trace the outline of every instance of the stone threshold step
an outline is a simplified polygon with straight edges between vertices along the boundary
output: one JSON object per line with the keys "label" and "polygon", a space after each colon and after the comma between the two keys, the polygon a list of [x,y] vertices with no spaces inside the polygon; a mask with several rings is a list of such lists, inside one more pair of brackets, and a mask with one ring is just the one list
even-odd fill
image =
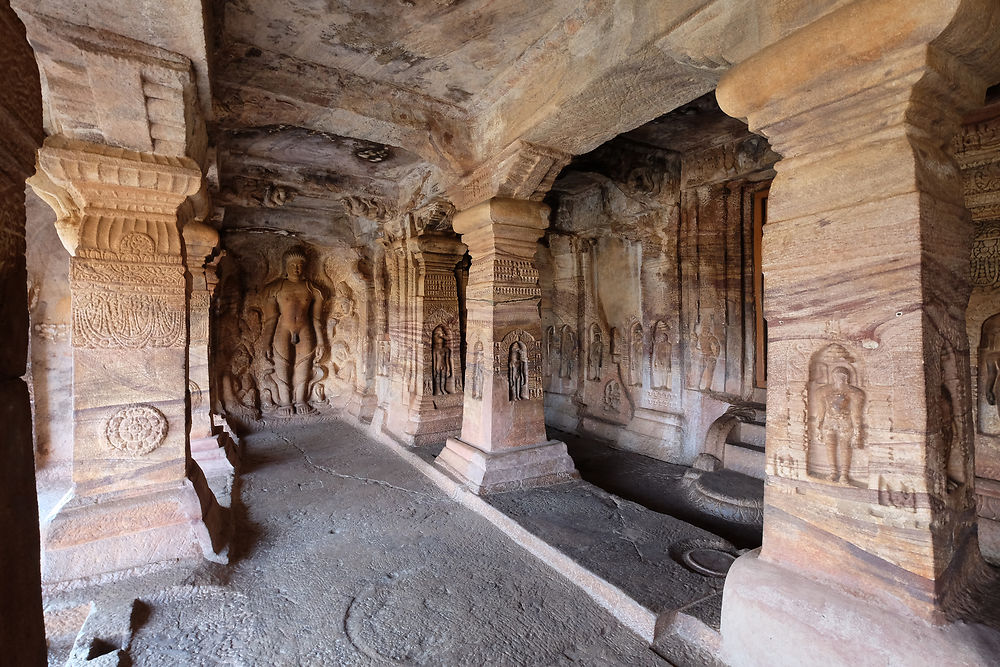
{"label": "stone threshold step", "polygon": [[646,641],[655,651],[676,664],[715,664],[720,638],[721,595],[724,578],[697,572],[692,565],[683,563],[719,552],[725,564],[739,553],[725,540],[695,526],[618,497],[584,481],[478,497],[433,463],[434,447],[408,448],[379,433],[375,438],[416,468],[452,499],[486,518],[516,543],[569,580]]}

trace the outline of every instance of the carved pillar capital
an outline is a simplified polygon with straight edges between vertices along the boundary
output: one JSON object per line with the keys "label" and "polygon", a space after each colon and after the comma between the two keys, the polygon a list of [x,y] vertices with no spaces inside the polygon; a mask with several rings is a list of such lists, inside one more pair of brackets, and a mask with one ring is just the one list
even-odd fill
{"label": "carved pillar capital", "polygon": [[517,140],[495,156],[489,159],[457,181],[448,191],[450,199],[460,211],[465,211],[481,202],[486,202],[493,198],[506,198],[537,201],[542,199],[551,187],[556,177],[572,156],[561,151]]}
{"label": "carved pillar capital", "polygon": [[37,172],[27,181],[42,199],[52,207],[57,216],[56,226],[61,240],[71,255],[76,256],[79,251],[115,252],[124,235],[141,228],[139,232],[150,237],[158,254],[180,256],[180,240],[177,218],[178,209],[185,200],[201,189],[202,173],[193,160],[144,153],[55,136],[46,139],[37,156]]}

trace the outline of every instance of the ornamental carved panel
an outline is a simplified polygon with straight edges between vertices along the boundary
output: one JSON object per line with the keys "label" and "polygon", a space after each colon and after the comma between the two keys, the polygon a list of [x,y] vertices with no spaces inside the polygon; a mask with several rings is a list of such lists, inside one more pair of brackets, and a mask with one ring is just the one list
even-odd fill
{"label": "ornamental carved panel", "polygon": [[185,307],[183,291],[169,294],[146,291],[106,291],[93,289],[88,291],[76,290],[73,296],[73,346],[84,348],[120,348],[133,349],[175,347],[184,346],[186,337]]}
{"label": "ornamental carved panel", "polygon": [[149,454],[162,444],[169,430],[168,422],[163,413],[153,406],[146,404],[135,404],[122,407],[113,414],[106,423],[105,432],[108,443],[112,448],[132,458],[137,458]]}

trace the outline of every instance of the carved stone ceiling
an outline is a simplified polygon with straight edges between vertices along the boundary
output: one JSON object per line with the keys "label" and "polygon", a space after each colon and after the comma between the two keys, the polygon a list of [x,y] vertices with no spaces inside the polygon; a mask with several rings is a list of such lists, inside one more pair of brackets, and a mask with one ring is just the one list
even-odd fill
{"label": "carved stone ceiling", "polygon": [[[726,67],[847,0],[773,2],[769,0],[541,0],[137,0],[125,4],[118,0],[36,0],[30,9],[70,22],[108,30],[182,54],[192,60],[211,141],[218,148],[218,201],[226,211],[223,227],[276,228],[317,237],[371,233],[378,220],[433,199],[518,140],[565,154],[581,155],[712,90]],[[389,146],[389,157],[378,162],[357,158],[366,145],[373,152]]]}

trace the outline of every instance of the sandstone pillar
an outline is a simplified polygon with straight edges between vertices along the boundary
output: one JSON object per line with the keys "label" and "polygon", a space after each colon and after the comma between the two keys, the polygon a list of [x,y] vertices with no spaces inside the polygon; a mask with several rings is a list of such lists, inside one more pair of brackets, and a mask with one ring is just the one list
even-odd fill
{"label": "sandstone pillar", "polygon": [[3,333],[0,342],[0,423],[3,429],[0,446],[0,569],[4,574],[0,587],[0,644],[3,648],[2,661],[12,665],[45,665],[46,648],[40,583],[39,554],[40,542],[32,431],[32,418],[28,389],[24,380],[28,355],[29,321],[25,256],[25,204],[24,179],[31,173],[34,153],[42,140],[42,107],[37,67],[22,26],[13,11],[4,3],[0,7],[0,56],[4,63],[4,94],[0,102],[0,265],[0,321]]}
{"label": "sandstone pillar", "polygon": [[466,386],[461,438],[451,438],[436,461],[465,482],[478,494],[540,485],[573,479],[577,474],[563,442],[546,439],[542,394],[542,333],[539,307],[540,291],[534,257],[538,241],[548,224],[549,208],[540,202],[495,198],[456,214],[453,225],[468,247],[472,260],[467,291],[467,335]]}
{"label": "sandstone pillar", "polygon": [[188,394],[191,418],[189,435],[191,455],[207,478],[230,477],[235,471],[229,457],[235,457],[235,445],[227,434],[214,424],[212,418],[210,364],[209,358],[211,302],[217,282],[216,268],[219,258],[217,254],[219,235],[215,229],[196,218],[183,226],[186,264],[190,278],[188,367]]}
{"label": "sandstone pillar", "polygon": [[402,345],[410,359],[413,374],[412,381],[402,383],[402,401],[390,404],[385,430],[399,440],[414,446],[444,441],[448,436],[458,434],[462,421],[463,389],[460,352],[461,337],[455,268],[467,249],[457,238],[438,232],[426,232],[406,240],[400,250],[406,254],[411,269],[408,273],[409,296],[407,316],[411,320],[404,323]]}
{"label": "sandstone pillar", "polygon": [[38,154],[38,173],[30,180],[33,187],[57,212],[57,230],[70,255],[74,362],[74,431],[73,490],[46,529],[42,580],[54,582],[204,555],[218,559],[202,517],[215,503],[203,487],[199,495],[188,477],[188,348],[187,289],[177,208],[201,187],[201,172],[193,161],[50,136]]}
{"label": "sandstone pillar", "polygon": [[[963,315],[969,294],[968,259],[972,232],[955,161],[948,151],[963,111],[982,101],[987,81],[1000,78],[996,41],[991,32],[1000,12],[996,3],[913,3],[883,0],[853,4],[818,21],[748,59],[723,76],[717,94],[722,108],[768,138],[782,157],[771,189],[763,245],[765,313],[768,322],[767,471],[763,548],[734,564],[726,583],[722,626],[725,661],[737,664],[807,664],[836,655],[855,663],[908,662],[906,657],[965,658],[961,638],[942,639],[919,623],[941,622],[958,612],[960,599],[983,573],[976,545],[968,339]],[[897,655],[882,655],[886,645]]]}

